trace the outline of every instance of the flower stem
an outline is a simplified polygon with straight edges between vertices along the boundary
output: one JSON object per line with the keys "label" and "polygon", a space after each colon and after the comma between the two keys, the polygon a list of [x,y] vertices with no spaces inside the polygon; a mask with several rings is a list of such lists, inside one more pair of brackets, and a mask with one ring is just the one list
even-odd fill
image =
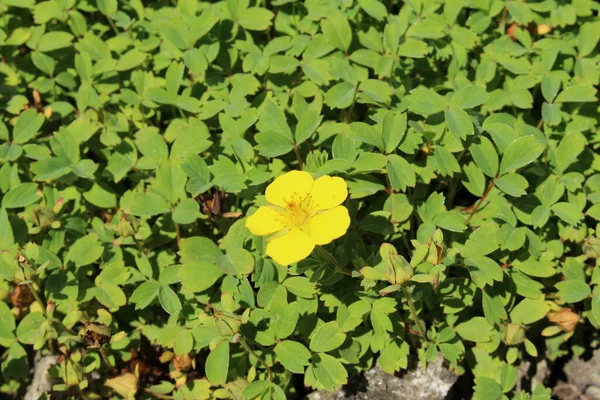
{"label": "flower stem", "polygon": [[240,342],[239,342],[242,347],[250,354],[256,358],[265,368],[269,376],[269,379],[272,383],[273,379],[273,373],[271,369],[264,359],[257,354],[248,344],[245,340],[246,339],[241,338]]}
{"label": "flower stem", "polygon": [[348,271],[342,266],[339,264],[333,255],[329,252],[323,247],[321,246],[317,246],[318,252],[329,261],[334,265],[336,271],[349,276],[352,276],[352,273]]}
{"label": "flower stem", "polygon": [[40,306],[45,316],[46,314],[46,308],[45,304],[42,300],[38,293],[35,289],[33,285],[29,282],[27,282],[27,286],[34,297],[36,301]]}
{"label": "flower stem", "polygon": [[422,334],[424,338],[426,332],[419,319],[418,320],[416,309],[410,293],[407,287],[403,285],[403,291],[409,307],[412,319],[416,326]]}
{"label": "flower stem", "polygon": [[299,166],[299,170],[303,170],[303,163],[299,150],[298,144],[294,143],[294,149],[296,157],[298,161]]}
{"label": "flower stem", "polygon": [[98,349],[102,359],[106,365],[112,375],[116,374],[117,371],[116,370],[110,363],[106,354],[105,349],[101,346],[99,346]]}
{"label": "flower stem", "polygon": [[473,208],[465,223],[466,224],[468,224],[474,215],[478,210],[482,204],[486,199],[495,184],[495,180],[492,180],[489,185],[488,187],[482,196],[480,200]]}

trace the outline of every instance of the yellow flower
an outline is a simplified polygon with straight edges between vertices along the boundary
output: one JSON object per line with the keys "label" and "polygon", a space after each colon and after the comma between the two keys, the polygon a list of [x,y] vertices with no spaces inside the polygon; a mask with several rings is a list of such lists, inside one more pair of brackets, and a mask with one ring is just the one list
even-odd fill
{"label": "yellow flower", "polygon": [[314,180],[309,173],[302,171],[292,171],[278,177],[267,187],[265,196],[270,205],[262,206],[246,220],[246,226],[254,234],[260,236],[271,235],[266,250],[267,255],[280,264],[285,266],[299,261],[310,255],[316,245],[325,245],[345,234],[350,224],[350,218],[347,209],[341,205],[348,195],[346,182],[341,178],[337,177],[323,176]]}

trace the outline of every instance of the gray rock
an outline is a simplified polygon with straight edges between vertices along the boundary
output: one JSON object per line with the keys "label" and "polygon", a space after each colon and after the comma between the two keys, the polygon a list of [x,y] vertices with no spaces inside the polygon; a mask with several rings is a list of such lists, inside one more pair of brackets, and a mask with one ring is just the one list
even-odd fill
{"label": "gray rock", "polygon": [[357,385],[353,382],[336,392],[319,391],[312,393],[308,396],[308,400],[335,400],[339,399],[362,400],[443,400],[459,377],[443,365],[443,357],[439,357],[428,365],[426,371],[420,366],[415,369],[404,374],[400,377],[386,373],[377,366],[364,374],[364,380]]}
{"label": "gray rock", "polygon": [[53,383],[50,374],[48,373],[48,369],[57,362],[59,357],[55,355],[40,357],[39,351],[35,357],[34,362],[35,360],[34,374],[32,382],[28,388],[23,400],[38,400],[42,394],[51,392]]}
{"label": "gray rock", "polygon": [[596,349],[592,354],[592,357],[586,360],[578,357],[575,357],[565,364],[564,371],[569,385],[576,388],[584,395],[586,399],[600,400],[600,349]]}
{"label": "gray rock", "polygon": [[524,361],[519,365],[517,373],[517,380],[516,389],[517,391],[522,390],[529,392],[533,391],[538,384],[544,384],[550,376],[551,372],[550,368],[546,359],[542,359],[534,363],[528,361]]}

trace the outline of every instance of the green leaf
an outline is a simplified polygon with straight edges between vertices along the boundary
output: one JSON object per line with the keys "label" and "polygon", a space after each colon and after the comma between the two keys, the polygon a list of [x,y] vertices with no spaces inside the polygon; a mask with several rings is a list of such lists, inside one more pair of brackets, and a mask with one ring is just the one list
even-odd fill
{"label": "green leaf", "polygon": [[150,216],[162,214],[170,212],[171,209],[167,201],[160,195],[153,193],[135,193],[132,197],[130,214],[137,216]]}
{"label": "green leaf", "polygon": [[220,269],[225,273],[229,275],[243,275],[252,273],[254,266],[254,258],[251,253],[244,249],[230,249],[225,256],[222,254],[215,257],[215,262]]}
{"label": "green leaf", "polygon": [[572,279],[574,280],[561,281],[554,286],[559,290],[559,295],[563,301],[570,303],[574,303],[582,301],[587,298],[591,295],[591,290],[589,286],[586,282],[576,279]]}
{"label": "green leaf", "polygon": [[183,263],[185,264],[178,273],[178,275],[181,279],[185,291],[188,291],[193,293],[202,292],[212,287],[215,283],[223,274],[222,270],[217,265],[212,262],[198,261],[191,261]]}
{"label": "green leaf", "polygon": [[325,19],[321,20],[321,28],[323,33],[329,44],[343,51],[347,52],[350,46],[352,39],[352,31],[350,25],[342,12],[330,12]]}
{"label": "green leaf", "polygon": [[21,183],[10,189],[2,199],[2,208],[8,209],[25,207],[40,200],[42,196],[38,191],[38,185],[34,183]]}
{"label": "green leaf", "polygon": [[348,374],[343,365],[335,358],[327,354],[321,353],[314,357],[314,362],[312,365],[314,376],[323,387],[327,390],[332,391],[338,388],[347,382]]}
{"label": "green leaf", "polygon": [[529,185],[526,179],[521,175],[514,173],[509,173],[495,180],[495,183],[498,188],[507,194],[514,197],[520,197],[525,194],[526,194],[526,190]]}
{"label": "green leaf", "polygon": [[193,349],[194,343],[194,339],[191,333],[188,329],[182,329],[176,334],[174,341],[174,346],[173,348],[176,355],[185,355],[190,353]]}
{"label": "green leaf", "polygon": [[384,117],[382,125],[382,134],[385,152],[388,153],[392,153],[398,146],[402,140],[406,132],[407,126],[407,114],[398,112],[388,111]]}
{"label": "green leaf", "polygon": [[581,25],[579,32],[577,36],[577,45],[579,54],[579,58],[583,58],[591,54],[595,49],[597,44],[600,39],[600,23],[596,20],[587,22]]}
{"label": "green leaf", "polygon": [[582,212],[575,204],[571,203],[563,202],[553,204],[550,208],[558,217],[567,223],[571,225],[578,225],[580,221],[584,220],[584,216]]}
{"label": "green leaf", "polygon": [[310,281],[310,279],[306,277],[289,277],[283,282],[283,286],[284,286],[292,293],[299,297],[309,299],[313,298],[316,292],[316,288],[314,283]]}
{"label": "green leaf", "polygon": [[378,80],[373,79],[369,79],[362,82],[359,87],[360,91],[365,94],[369,97],[374,101],[381,103],[389,103],[393,91],[389,84],[385,82]]}
{"label": "green leaf", "polygon": [[436,146],[434,152],[434,159],[440,174],[444,176],[450,176],[456,173],[460,172],[460,167],[455,157],[449,150],[444,147],[440,146]]}
{"label": "green leaf", "polygon": [[440,20],[432,18],[427,18],[425,19],[418,19],[417,22],[410,26],[406,33],[406,37],[413,37],[429,39],[437,39],[441,38],[445,36],[444,29],[444,24]]}
{"label": "green leaf", "polygon": [[96,182],[89,191],[83,193],[83,197],[89,202],[95,206],[101,208],[115,208],[117,205],[117,199],[115,193],[110,190],[102,185]]}
{"label": "green leaf", "polygon": [[334,109],[336,108],[343,109],[350,107],[353,102],[355,98],[357,88],[353,85],[347,82],[342,82],[335,85],[326,92],[325,97],[325,103],[330,107]]}
{"label": "green leaf", "polygon": [[447,109],[445,112],[445,119],[449,130],[456,139],[460,140],[464,140],[468,136],[474,134],[474,129],[471,120],[470,116],[462,109],[458,108],[459,109]]}
{"label": "green leaf", "polygon": [[500,175],[504,174],[510,171],[514,171],[527,165],[536,160],[545,150],[545,145],[539,143],[535,137],[530,135],[531,136],[525,136],[518,139],[511,143],[506,150],[500,164]]}
{"label": "green leaf", "polygon": [[488,177],[495,178],[498,171],[499,163],[498,155],[491,141],[484,136],[480,136],[480,144],[473,144],[471,147],[471,154],[476,164]]}
{"label": "green leaf", "polygon": [[176,293],[167,285],[161,285],[159,293],[159,300],[161,305],[166,312],[172,315],[180,311],[182,307],[180,300]]}
{"label": "green leaf", "polygon": [[450,109],[466,109],[473,108],[482,104],[488,99],[488,95],[484,86],[478,85],[470,85],[462,88],[453,94],[449,104]]}
{"label": "green leaf", "polygon": [[467,228],[465,224],[466,219],[463,215],[453,212],[444,211],[438,214],[434,217],[433,222],[440,228],[455,232],[463,232]]}
{"label": "green leaf", "polygon": [[342,345],[346,338],[346,335],[336,321],[331,321],[321,325],[314,330],[310,342],[310,349],[315,352],[328,352],[334,350]]}
{"label": "green leaf", "polygon": [[576,161],[578,157],[583,151],[587,143],[585,136],[578,132],[566,134],[560,142],[556,151],[556,165],[560,173],[563,173],[572,163]]}
{"label": "green leaf", "polygon": [[118,71],[128,71],[138,67],[146,61],[146,54],[134,48],[121,56],[118,60],[115,69]]}
{"label": "green leaf", "polygon": [[261,31],[268,29],[271,25],[271,21],[275,15],[271,11],[261,7],[250,7],[239,14],[237,22],[243,27],[248,30]]}
{"label": "green leaf", "polygon": [[[491,378],[483,376],[475,378],[475,399],[496,400],[501,399],[503,390],[502,386],[495,380]],[[511,3],[517,3],[515,2],[508,2]]]}
{"label": "green leaf", "polygon": [[560,76],[556,74],[550,73],[543,76],[541,87],[544,98],[548,103],[552,103],[561,87],[561,83]]}
{"label": "green leaf", "polygon": [[161,285],[156,281],[151,280],[143,283],[135,289],[131,296],[130,301],[136,305],[136,310],[143,309],[150,305],[151,302],[158,297],[160,291]]}
{"label": "green leaf", "polygon": [[466,242],[462,252],[463,257],[470,258],[487,255],[499,248],[498,240],[497,236],[498,232],[498,226],[494,223],[489,223],[478,228],[470,234],[469,238]]}
{"label": "green leaf", "polygon": [[536,260],[532,258],[523,261],[519,260],[513,261],[513,267],[518,270],[530,276],[539,277],[548,277],[553,276],[556,272],[553,267],[552,263],[540,261]]}
{"label": "green leaf", "polygon": [[73,39],[73,35],[69,33],[61,31],[52,31],[44,34],[40,39],[37,45],[37,50],[41,52],[48,52],[63,48],[70,46]]}
{"label": "green leaf", "polygon": [[17,327],[16,331],[16,335],[18,339],[21,343],[31,345],[44,338],[44,333],[42,329],[43,325],[46,321],[45,315],[41,312],[31,312],[22,319]]}
{"label": "green leaf", "polygon": [[378,147],[379,149],[383,149],[383,139],[382,135],[374,126],[367,124],[363,122],[354,122],[350,124],[350,132],[349,137],[355,140]]}
{"label": "green leaf", "polygon": [[363,10],[369,15],[375,19],[379,21],[383,20],[388,14],[386,8],[384,4],[376,0],[359,0],[358,3],[362,10]]}
{"label": "green leaf", "polygon": [[214,385],[221,385],[226,382],[229,369],[230,355],[229,342],[221,342],[211,351],[206,360],[205,369],[208,380]]}
{"label": "green leaf", "polygon": [[286,340],[280,342],[276,345],[274,350],[278,361],[288,370],[294,373],[303,374],[305,371],[305,367],[311,363],[309,361],[311,354],[307,348],[300,343],[295,341]]}
{"label": "green leaf", "polygon": [[549,310],[548,306],[543,298],[531,299],[527,298],[520,301],[513,309],[510,313],[511,321],[516,324],[531,324],[544,318]]}
{"label": "green leaf", "polygon": [[35,109],[28,109],[18,116],[13,132],[13,143],[20,144],[26,143],[39,134],[39,131],[44,122],[44,116],[36,111]]}
{"label": "green leaf", "polygon": [[66,261],[72,261],[77,267],[85,266],[93,263],[99,259],[104,250],[98,239],[98,235],[95,233],[91,233],[75,241],[70,247],[66,257]]}
{"label": "green leaf", "polygon": [[476,342],[490,342],[493,328],[487,321],[484,317],[474,317],[469,320],[458,325],[455,328],[456,333],[464,339],[469,341]]}
{"label": "green leaf", "polygon": [[447,105],[446,99],[430,89],[415,89],[410,92],[409,103],[409,109],[413,112],[425,116],[438,113],[444,110]]}
{"label": "green leaf", "polygon": [[593,86],[589,85],[578,85],[565,88],[560,93],[556,98],[555,103],[576,102],[597,102],[596,94],[596,90]]}
{"label": "green leaf", "polygon": [[395,154],[391,154],[387,156],[388,161],[386,166],[386,170],[393,189],[397,191],[402,191],[406,190],[406,187],[415,187],[416,183],[416,175],[410,163],[402,157]]}
{"label": "green leaf", "polygon": [[465,264],[472,278],[478,287],[482,287],[486,284],[492,286],[494,281],[502,282],[504,275],[502,269],[495,261],[487,257],[479,256],[477,257],[469,258],[465,260]]}
{"label": "green leaf", "polygon": [[295,130],[295,139],[297,144],[300,144],[307,140],[317,129],[323,118],[318,112],[313,110],[309,110],[302,115],[299,120]]}
{"label": "green leaf", "polygon": [[199,205],[197,201],[190,198],[184,199],[178,204],[173,212],[173,216],[172,217],[174,222],[180,224],[190,224],[197,220],[196,219],[200,217]]}

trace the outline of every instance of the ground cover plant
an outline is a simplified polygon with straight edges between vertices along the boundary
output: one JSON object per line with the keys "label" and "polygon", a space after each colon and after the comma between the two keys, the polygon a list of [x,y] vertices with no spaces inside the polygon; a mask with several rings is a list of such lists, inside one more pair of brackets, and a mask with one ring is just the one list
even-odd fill
{"label": "ground cover plant", "polygon": [[420,361],[424,366],[441,354],[448,368],[468,378],[466,397],[485,399],[548,399],[552,389],[539,385],[534,392],[516,391],[517,367],[525,360],[557,360],[597,348],[600,323],[600,168],[598,118],[600,4],[591,0],[411,0],[227,1],[0,0],[0,397],[22,398],[38,357],[56,355],[53,390],[45,398],[273,399],[300,398],[313,390],[335,390],[357,374],[377,365],[392,374]]}

